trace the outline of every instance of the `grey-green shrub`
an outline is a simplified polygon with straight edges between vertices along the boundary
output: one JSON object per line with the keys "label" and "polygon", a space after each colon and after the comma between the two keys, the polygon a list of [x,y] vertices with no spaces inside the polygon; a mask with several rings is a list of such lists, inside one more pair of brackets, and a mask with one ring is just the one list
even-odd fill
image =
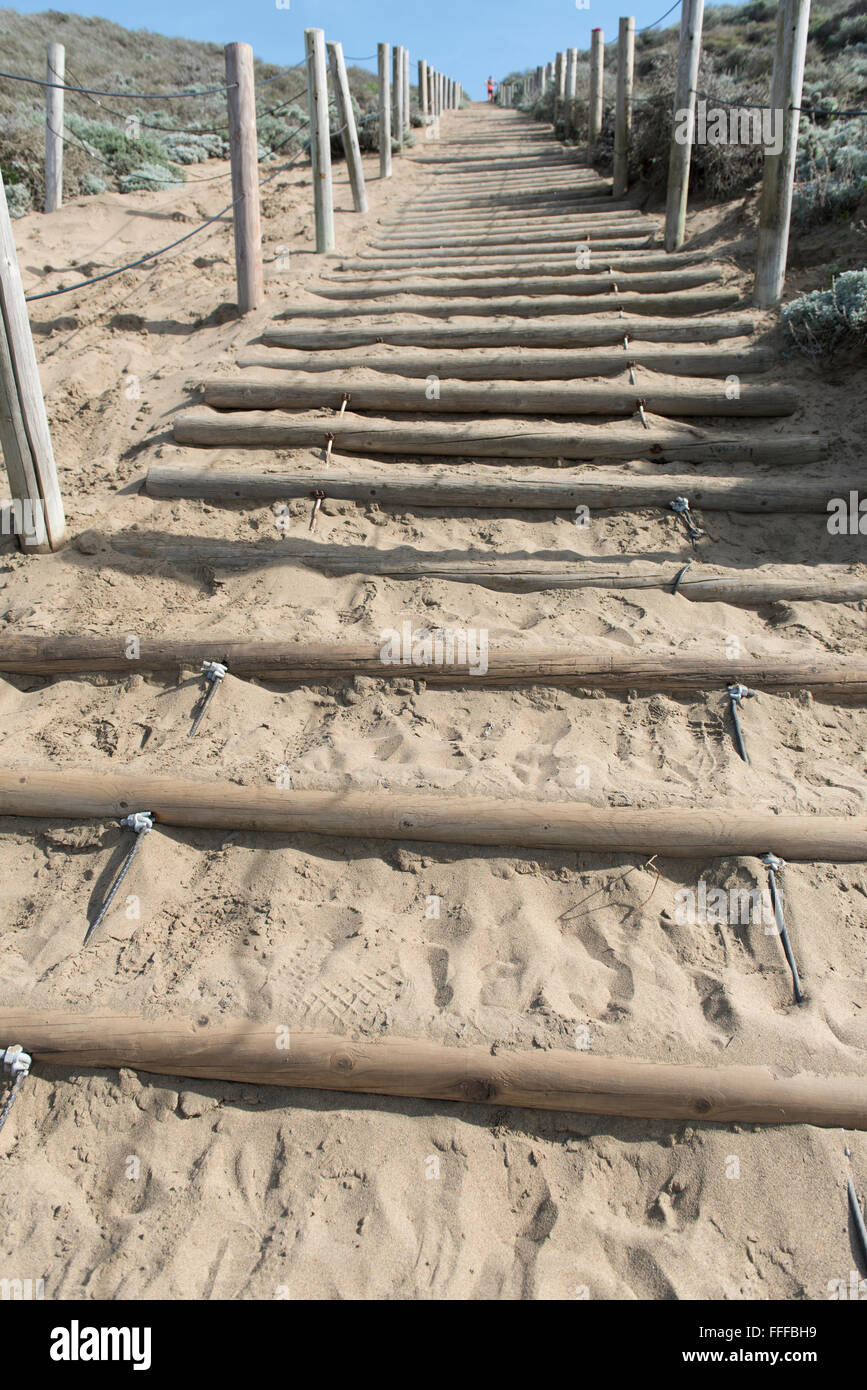
{"label": "grey-green shrub", "polygon": [[121,175],[118,180],[118,186],[121,192],[145,191],[163,189],[184,182],[184,176],[177,171],[153,162],[146,162],[126,174]]}
{"label": "grey-green shrub", "polygon": [[79,188],[81,193],[85,195],[95,195],[100,194],[106,191],[108,186],[106,181],[99,176],[86,170],[79,178]]}
{"label": "grey-green shrub", "polygon": [[5,185],[6,198],[10,216],[17,219],[32,211],[32,200],[30,191],[27,185],[23,183],[10,183]]}
{"label": "grey-green shrub", "polygon": [[830,289],[813,291],[799,296],[781,309],[781,317],[786,329],[801,351],[812,357],[828,356],[846,347],[867,346],[867,269],[843,272],[835,278]]}

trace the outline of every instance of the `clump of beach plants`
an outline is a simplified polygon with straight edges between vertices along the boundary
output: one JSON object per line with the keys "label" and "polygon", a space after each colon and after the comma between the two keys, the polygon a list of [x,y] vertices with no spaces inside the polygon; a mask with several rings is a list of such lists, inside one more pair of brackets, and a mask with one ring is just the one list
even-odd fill
{"label": "clump of beach plants", "polygon": [[782,308],[781,317],[787,331],[802,352],[814,358],[828,357],[846,348],[867,348],[867,268],[845,272],[834,278],[830,288],[801,295]]}

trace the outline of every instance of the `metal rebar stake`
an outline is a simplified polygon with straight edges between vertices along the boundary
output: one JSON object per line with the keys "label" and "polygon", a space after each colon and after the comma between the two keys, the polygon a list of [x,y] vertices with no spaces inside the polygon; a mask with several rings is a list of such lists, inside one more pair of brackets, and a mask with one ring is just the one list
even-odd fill
{"label": "metal rebar stake", "polygon": [[762,856],[762,863],[768,872],[768,884],[777,927],[792,976],[795,1002],[800,1004],[804,999],[798,972],[786,926],[776,882],[776,874],[785,867],[786,862],[769,852]]}
{"label": "metal rebar stake", "polygon": [[853,1181],[850,1175],[847,1181],[849,1205],[853,1220],[861,1245],[862,1255],[867,1261],[867,1228]]}
{"label": "metal rebar stake", "polygon": [[125,817],[120,823],[122,828],[130,829],[135,835],[133,844],[111,888],[95,921],[87,930],[83,944],[86,945],[93,934],[103,922],[137,854],[146,833],[153,828],[154,823],[152,814],[148,812],[138,812]]}
{"label": "metal rebar stake", "polygon": [[0,1060],[3,1070],[9,1074],[13,1079],[11,1091],[0,1113],[0,1131],[3,1127],[33,1063],[31,1056],[25,1052],[19,1043],[8,1047],[3,1051]]}
{"label": "metal rebar stake", "polygon": [[739,707],[743,699],[755,696],[758,693],[737,682],[731,684],[727,687],[729,699],[736,745],[740,756],[745,763],[749,765],[750,760],[746,751],[739,715]]}
{"label": "metal rebar stake", "polygon": [[213,661],[204,661],[202,664],[201,673],[208,684],[208,688],[202,700],[199,711],[190,730],[189,736],[195,735],[202,721],[210,703],[219,685],[227,673],[228,668],[225,664]]}
{"label": "metal rebar stake", "polygon": [[683,521],[686,532],[693,548],[695,549],[697,540],[705,536],[706,532],[698,526],[692,515],[688,498],[679,495],[669,502],[668,507]]}

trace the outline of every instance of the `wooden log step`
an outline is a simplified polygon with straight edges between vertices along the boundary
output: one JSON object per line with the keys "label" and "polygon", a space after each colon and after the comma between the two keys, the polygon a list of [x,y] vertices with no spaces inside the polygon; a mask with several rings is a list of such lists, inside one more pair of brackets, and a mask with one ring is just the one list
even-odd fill
{"label": "wooden log step", "polygon": [[578,415],[634,416],[640,398],[646,410],[658,416],[720,416],[732,417],[782,416],[794,413],[800,401],[800,392],[788,386],[741,383],[736,394],[722,381],[699,378],[679,381],[642,371],[638,382],[543,382],[497,381],[473,383],[438,377],[436,394],[432,399],[423,380],[384,378],[376,373],[342,372],[329,375],[297,373],[281,370],[248,369],[233,376],[224,375],[207,378],[203,384],[204,401],[219,410],[339,409],[348,392],[352,411],[407,412],[417,414]]}
{"label": "wooden log step", "polygon": [[[568,189],[580,189],[588,184],[598,185],[599,180],[592,171],[578,169],[567,164],[549,165],[523,170],[514,170],[507,168],[496,170],[453,170],[447,173],[441,172],[419,186],[425,190],[416,196],[435,196],[443,192],[450,194],[480,191],[498,192],[503,189],[513,189],[520,192],[543,188],[560,187]],[[401,208],[411,204],[415,200],[405,198],[397,206]]]}
{"label": "wooden log step", "polygon": [[[420,195],[405,205],[404,210],[407,214],[443,208],[453,209],[486,207],[494,209],[515,206],[535,206],[540,195],[534,191],[523,192],[515,191],[469,193],[465,195],[449,195],[447,190],[436,189],[429,194]],[[578,209],[584,199],[611,199],[611,183],[603,179],[576,182],[571,188],[547,190],[540,198],[542,206],[562,203]]]}
{"label": "wooden log step", "polygon": [[[488,263],[507,258],[521,259],[543,255],[547,258],[565,256],[574,264],[578,239],[574,237],[567,237],[559,241],[539,243],[523,242],[514,245],[510,242],[488,248],[468,247],[460,243],[449,247],[374,249],[359,252],[359,260],[377,260],[384,257],[406,264],[424,264],[427,259],[444,264],[451,261]],[[635,255],[651,250],[658,255],[662,248],[652,238],[644,236],[625,237],[602,235],[597,238],[581,237],[582,245],[590,244],[590,261],[618,251]]]}
{"label": "wooden log step", "polygon": [[[352,278],[378,278],[389,279],[402,277],[409,270],[424,270],[425,276],[494,278],[500,275],[531,273],[539,275],[562,275],[577,269],[575,249],[571,253],[552,255],[543,260],[535,253],[525,255],[469,256],[447,260],[437,256],[414,257],[410,260],[385,256],[347,260],[337,265],[334,272],[321,274],[324,280],[340,280],[345,283]],[[682,268],[704,264],[706,260],[703,252],[683,253],[613,251],[608,253],[593,250],[588,258],[587,268],[581,272],[606,270],[610,266],[622,271],[652,271]]]}
{"label": "wooden log step", "polygon": [[412,236],[386,238],[378,234],[376,239],[369,243],[372,249],[390,251],[404,249],[415,250],[427,248],[458,247],[467,252],[478,247],[503,246],[509,249],[522,245],[543,246],[558,243],[574,253],[577,241],[583,242],[598,240],[646,240],[651,234],[643,223],[632,222],[615,225],[609,222],[596,225],[585,222],[568,235],[561,229],[510,232],[502,230],[466,235],[430,232]]}
{"label": "wooden log step", "polygon": [[[767,371],[776,358],[769,348],[698,347],[676,350],[668,345],[644,344],[635,340],[627,349],[595,350],[589,348],[549,352],[531,348],[510,352],[470,348],[459,351],[440,350],[435,366],[445,379],[526,381],[568,379],[620,374],[630,363],[674,376],[704,377],[749,374]],[[301,371],[313,373],[353,371],[360,368],[390,375],[425,378],[432,372],[429,352],[406,350],[394,353],[387,348],[351,349],[339,353],[294,351],[290,348],[250,348],[238,358],[238,367]]]}
{"label": "wooden log step", "polygon": [[449,210],[486,210],[492,212],[514,208],[557,207],[579,208],[586,202],[609,204],[613,201],[610,187],[602,180],[577,180],[566,186],[529,190],[503,188],[488,190],[453,190],[443,186],[435,186],[431,192],[421,195],[406,203],[400,211],[405,216],[419,215],[428,211]]}
{"label": "wooden log step", "polygon": [[531,210],[498,211],[494,214],[481,212],[477,214],[467,211],[433,213],[403,218],[390,222],[382,220],[377,224],[378,233],[387,236],[413,235],[431,229],[441,232],[453,229],[456,234],[474,230],[515,229],[549,229],[553,226],[572,227],[584,221],[594,224],[641,223],[654,230],[659,228],[658,220],[647,216],[635,207],[626,205],[612,207],[600,201],[589,200],[579,212],[547,209]]}
{"label": "wooden log step", "polygon": [[611,424],[586,422],[579,426],[535,421],[531,427],[508,417],[483,421],[392,420],[358,416],[348,410],[342,415],[289,414],[279,410],[255,411],[218,411],[202,405],[179,413],[174,420],[175,442],[210,447],[324,447],[327,435],[333,438],[335,449],[350,453],[424,454],[437,456],[606,458],[699,461],[753,461],[788,465],[817,461],[827,452],[827,440],[817,435],[760,437],[752,434],[734,438],[648,416],[649,430],[637,422]]}
{"label": "wooden log step", "polygon": [[837,1129],[867,1130],[867,1084],[858,1075],[827,1077],[764,1066],[697,1066],[594,1056],[585,1051],[521,1051],[483,1046],[444,1046],[440,1043],[386,1037],[372,1040],[291,1029],[285,1049],[274,1046],[283,1023],[130,1017],[107,1012],[88,1014],[13,1008],[0,1010],[2,1036],[19,1040],[38,1065],[60,1066],[67,1077],[87,1067],[263,1085],[428,1099],[439,1106],[444,1101],[696,1123],[806,1124]]}
{"label": "wooden log step", "polygon": [[[416,313],[423,316],[449,318],[459,316],[482,317],[489,315],[524,317],[543,315],[576,315],[605,312],[600,295],[541,295],[529,299],[520,294],[501,298],[462,298],[439,301],[432,296],[404,296],[394,291],[387,301],[347,300],[335,305],[303,304],[281,310],[280,319],[311,318],[326,319],[353,316],[379,316]],[[621,309],[633,314],[699,315],[734,306],[742,301],[741,291],[736,288],[645,294],[620,291],[607,295],[612,313]]]}
{"label": "wooden log step", "polygon": [[144,483],[147,494],[158,498],[197,498],[213,502],[248,500],[260,503],[311,496],[318,490],[331,499],[374,501],[383,506],[464,509],[480,508],[573,511],[579,504],[595,510],[661,507],[666,509],[673,498],[686,495],[694,509],[750,513],[809,513],[826,515],[831,497],[847,496],[853,485],[851,479],[816,482],[787,479],[785,488],[748,479],[667,474],[648,476],[596,469],[586,473],[569,473],[568,479],[460,476],[460,472],[431,472],[428,466],[411,471],[392,465],[387,472],[346,471],[333,467],[326,471],[300,471],[276,466],[268,469],[246,469],[235,465],[151,464]]}
{"label": "wooden log step", "polygon": [[[405,215],[438,206],[498,207],[513,204],[531,204],[538,191],[536,187],[514,186],[503,180],[488,187],[461,187],[442,180],[432,184],[397,206],[396,212]],[[565,201],[576,203],[589,199],[611,202],[613,198],[611,184],[604,179],[579,176],[541,189],[542,199],[550,202]]]}
{"label": "wooden log step", "polygon": [[433,685],[478,684],[488,686],[547,684],[621,692],[632,690],[684,693],[725,689],[734,679],[758,690],[778,694],[808,690],[825,699],[835,697],[854,702],[867,699],[867,656],[795,649],[780,655],[757,657],[741,656],[736,663],[714,651],[626,651],[612,645],[588,652],[584,643],[563,647],[487,642],[483,663],[478,652],[468,653],[466,636],[440,634],[437,647],[409,629],[405,661],[383,661],[384,643],[372,637],[364,642],[298,640],[296,634],[285,639],[239,639],[213,634],[194,633],[180,637],[142,637],[133,659],[126,636],[0,634],[0,672],[24,676],[55,676],[68,674],[199,671],[204,660],[217,660],[227,665],[232,676],[278,682],[314,682],[365,675],[387,680],[416,676]]}
{"label": "wooden log step", "polygon": [[356,791],[300,791],[264,786],[240,786],[232,782],[147,776],[127,771],[102,774],[68,768],[46,771],[0,770],[0,815],[43,818],[118,820],[133,810],[149,810],[158,824],[192,828],[479,845],[702,859],[761,855],[769,850],[792,862],[867,862],[867,815],[835,816],[770,812],[726,804],[707,811],[691,805],[673,809],[602,808],[569,801],[500,800],[476,796]]}
{"label": "wooden log step", "polygon": [[688,319],[652,319],[648,315],[632,318],[587,319],[516,323],[508,318],[497,324],[409,324],[363,323],[349,326],[318,328],[296,322],[291,327],[273,323],[263,328],[262,339],[265,344],[305,350],[332,349],[377,344],[434,348],[451,347],[507,347],[568,348],[621,345],[628,334],[630,350],[634,342],[707,343],[730,337],[748,336],[754,332],[755,324],[750,317],[716,316]]}
{"label": "wooden log step", "polygon": [[787,566],[784,573],[766,575],[759,569],[745,574],[742,570],[713,570],[704,564],[685,569],[679,562],[642,568],[637,564],[601,565],[573,552],[559,552],[556,559],[512,559],[444,558],[440,551],[429,555],[390,553],[356,547],[320,545],[302,549],[286,541],[257,543],[212,540],[195,536],[169,537],[129,531],[108,537],[108,547],[120,555],[186,572],[207,567],[222,570],[269,566],[302,566],[330,575],[370,575],[408,582],[428,577],[446,582],[474,584],[497,591],[529,593],[560,589],[596,589],[617,592],[658,591],[679,599],[757,607],[779,602],[862,602],[867,600],[867,579],[838,574],[832,567]]}
{"label": "wooden log step", "polygon": [[439,166],[430,171],[436,180],[446,181],[454,172],[460,172],[462,165],[471,174],[490,172],[494,173],[525,169],[533,171],[540,168],[567,169],[578,175],[588,167],[572,157],[562,157],[552,148],[545,152],[529,154],[492,153],[488,156],[447,155],[413,158],[412,164],[424,166]]}
{"label": "wooden log step", "polygon": [[701,267],[642,272],[591,273],[573,266],[571,274],[555,276],[528,275],[510,278],[502,275],[491,278],[480,275],[470,278],[413,278],[398,274],[397,278],[317,287],[315,293],[325,298],[358,300],[393,296],[397,293],[416,296],[499,297],[563,294],[572,295],[615,294],[621,293],[668,294],[676,290],[689,289],[720,281],[723,273],[721,267],[708,263]]}

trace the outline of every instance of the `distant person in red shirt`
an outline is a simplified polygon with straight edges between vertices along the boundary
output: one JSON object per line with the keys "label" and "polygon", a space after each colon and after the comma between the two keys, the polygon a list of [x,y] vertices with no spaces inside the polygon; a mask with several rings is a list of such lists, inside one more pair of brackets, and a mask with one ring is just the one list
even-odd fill
{"label": "distant person in red shirt", "polygon": [[494,84],[493,79],[490,75],[487,84],[489,102],[493,103],[494,99]]}

